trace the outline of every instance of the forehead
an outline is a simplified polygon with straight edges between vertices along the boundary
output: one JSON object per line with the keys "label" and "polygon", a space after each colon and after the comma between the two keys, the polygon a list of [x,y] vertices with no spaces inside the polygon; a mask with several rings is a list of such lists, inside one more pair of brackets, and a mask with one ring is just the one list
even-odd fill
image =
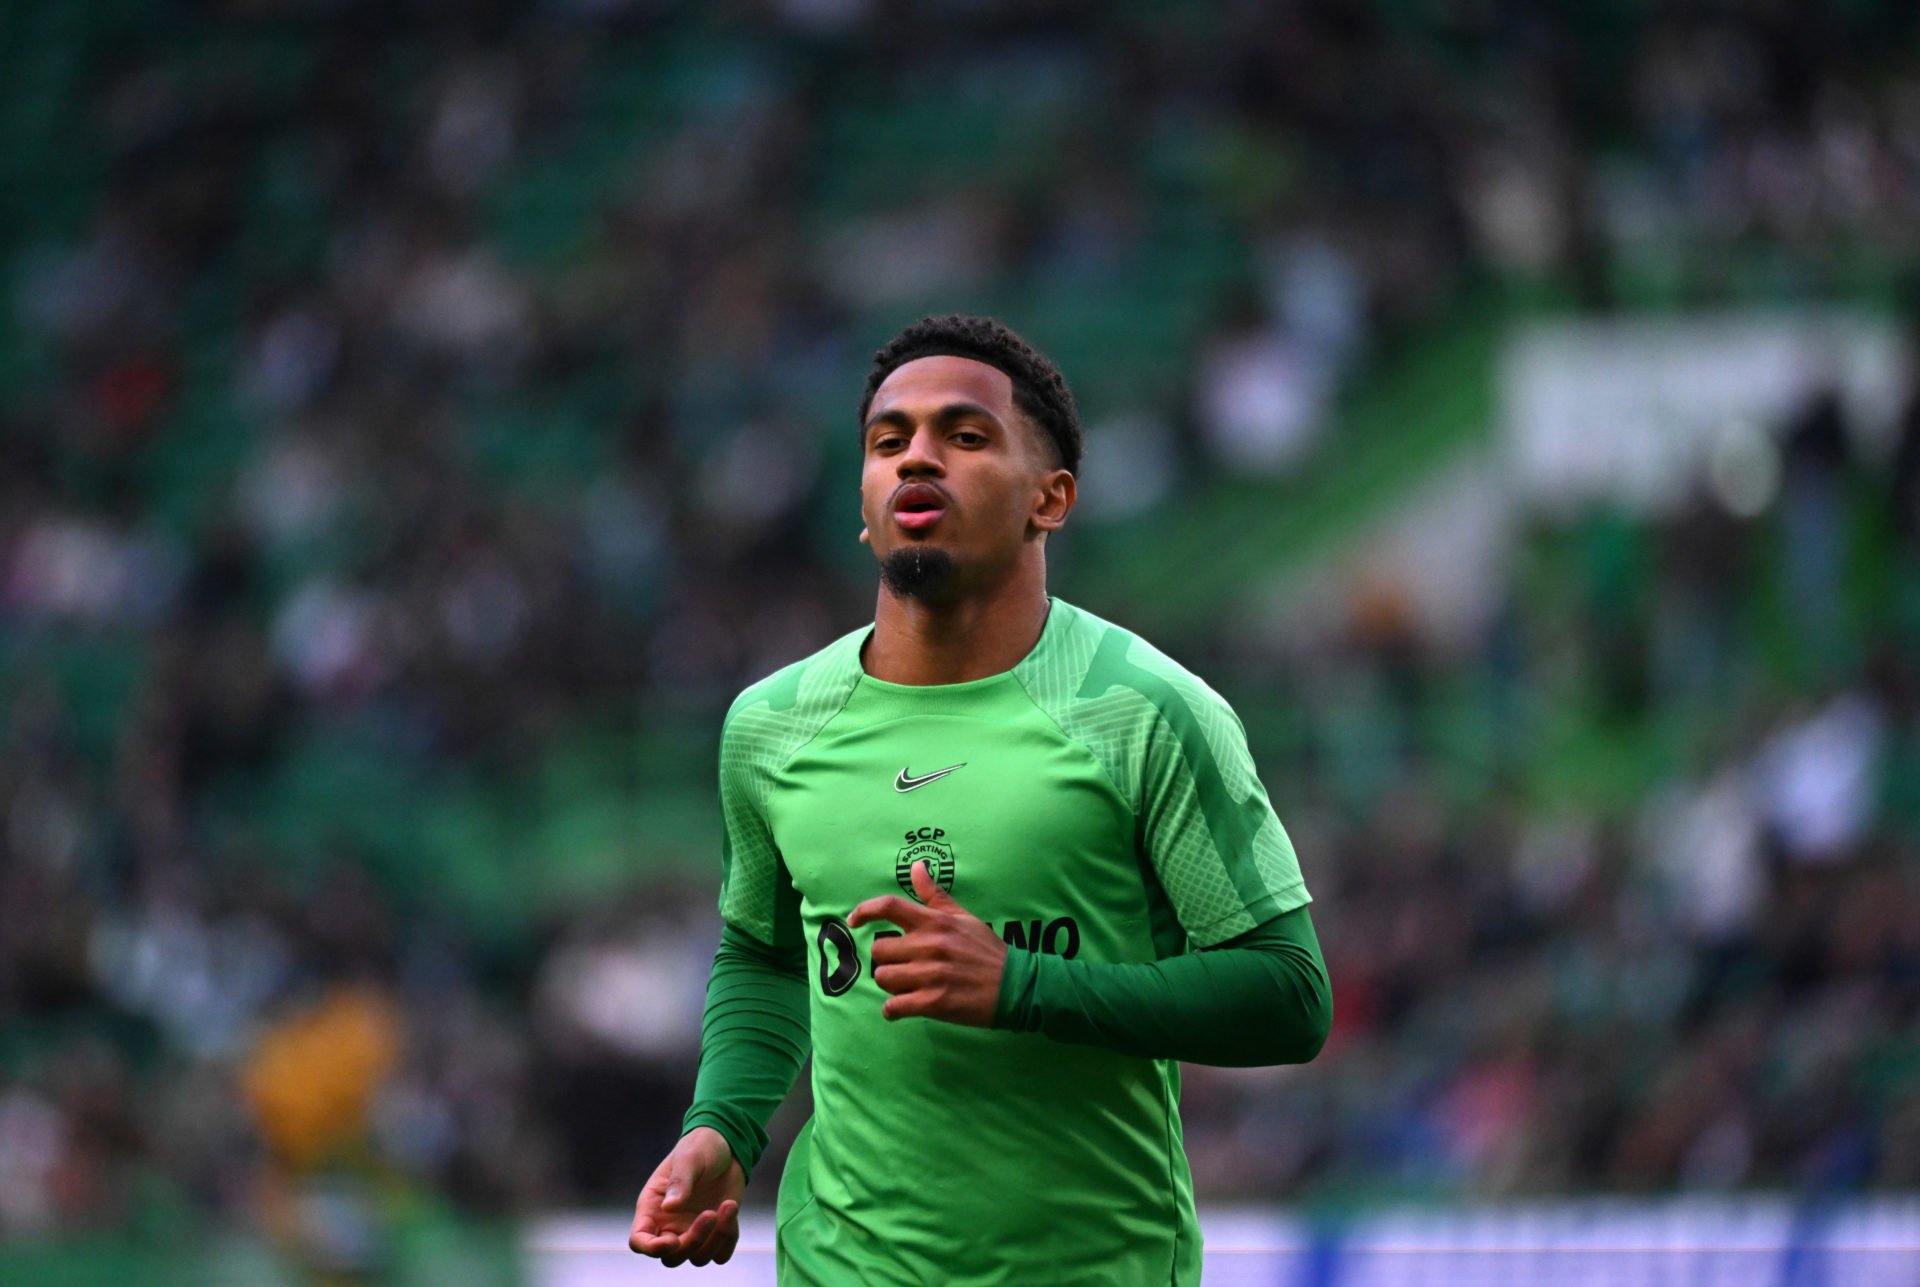
{"label": "forehead", "polygon": [[1010,424],[1015,417],[1012,378],[994,366],[969,358],[940,355],[914,359],[891,371],[876,391],[869,412],[869,418],[889,409],[922,409],[930,411],[948,403],[964,401],[979,403]]}

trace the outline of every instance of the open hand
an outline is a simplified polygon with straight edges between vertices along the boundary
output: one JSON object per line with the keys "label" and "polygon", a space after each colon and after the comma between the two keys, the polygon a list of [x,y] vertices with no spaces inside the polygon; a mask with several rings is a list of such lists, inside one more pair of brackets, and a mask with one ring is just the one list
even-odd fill
{"label": "open hand", "polygon": [[631,1251],[658,1258],[669,1268],[690,1260],[695,1266],[727,1262],[739,1241],[738,1211],[745,1184],[744,1173],[723,1136],[709,1127],[696,1127],[687,1133],[656,1169],[639,1196],[629,1241]]}
{"label": "open hand", "polygon": [[992,1026],[1008,949],[1004,941],[935,882],[924,862],[916,862],[911,869],[912,886],[921,904],[893,894],[866,900],[854,908],[846,922],[852,927],[883,920],[905,932],[877,934],[870,952],[874,981],[891,996],[883,1003],[883,1015],[890,1020],[918,1016],[971,1026]]}

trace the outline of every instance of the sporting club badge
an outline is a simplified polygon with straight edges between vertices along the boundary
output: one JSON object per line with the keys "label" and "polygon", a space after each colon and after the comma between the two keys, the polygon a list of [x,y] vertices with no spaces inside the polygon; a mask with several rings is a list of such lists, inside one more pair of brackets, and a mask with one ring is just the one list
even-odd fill
{"label": "sporting club badge", "polygon": [[942,839],[945,834],[943,828],[921,827],[907,833],[908,843],[898,851],[896,858],[896,880],[903,891],[918,900],[912,886],[912,868],[915,863],[925,862],[934,881],[951,894],[954,879],[955,863],[953,847]]}

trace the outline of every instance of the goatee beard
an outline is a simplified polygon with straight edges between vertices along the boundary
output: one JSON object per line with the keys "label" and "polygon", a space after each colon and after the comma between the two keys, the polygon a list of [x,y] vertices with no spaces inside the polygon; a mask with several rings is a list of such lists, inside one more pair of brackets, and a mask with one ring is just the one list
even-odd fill
{"label": "goatee beard", "polygon": [[953,583],[955,567],[952,555],[944,549],[925,546],[908,546],[893,550],[882,559],[880,569],[883,582],[896,597],[929,601],[942,597]]}

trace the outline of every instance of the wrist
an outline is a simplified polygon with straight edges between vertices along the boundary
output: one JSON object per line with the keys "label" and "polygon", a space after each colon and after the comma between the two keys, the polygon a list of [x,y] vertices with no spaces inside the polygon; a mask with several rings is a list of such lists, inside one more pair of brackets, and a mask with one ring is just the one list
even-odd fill
{"label": "wrist", "polygon": [[750,1175],[756,1158],[750,1160],[734,1137],[733,1132],[742,1129],[739,1124],[726,1120],[723,1114],[696,1106],[685,1116],[680,1145],[697,1147],[706,1150],[717,1150],[721,1160],[716,1163],[723,1169],[728,1163],[740,1165],[744,1174]]}
{"label": "wrist", "polygon": [[1016,1031],[1032,1031],[1037,1025],[1033,1011],[1033,996],[1037,982],[1039,954],[1030,950],[1009,947],[1006,953],[992,1025],[994,1028]]}
{"label": "wrist", "polygon": [[696,1124],[684,1130],[682,1142],[692,1142],[702,1147],[722,1149],[730,1160],[735,1160],[733,1147],[725,1135],[715,1127],[703,1124]]}

